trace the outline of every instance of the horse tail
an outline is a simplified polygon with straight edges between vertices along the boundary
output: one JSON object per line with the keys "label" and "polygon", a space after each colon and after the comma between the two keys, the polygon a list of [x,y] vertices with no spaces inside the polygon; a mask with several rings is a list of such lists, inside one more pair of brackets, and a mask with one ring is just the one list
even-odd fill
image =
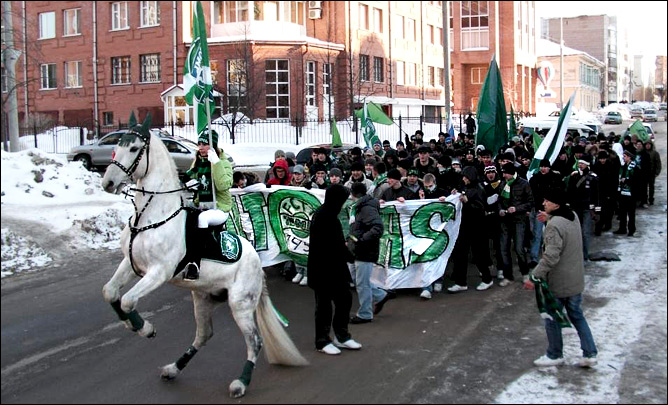
{"label": "horse tail", "polygon": [[258,324],[263,341],[267,360],[272,364],[279,364],[289,366],[303,366],[308,365],[308,361],[304,358],[296,347],[280,322],[274,310],[272,302],[269,296],[265,281],[263,276],[263,287],[257,311],[257,316]]}

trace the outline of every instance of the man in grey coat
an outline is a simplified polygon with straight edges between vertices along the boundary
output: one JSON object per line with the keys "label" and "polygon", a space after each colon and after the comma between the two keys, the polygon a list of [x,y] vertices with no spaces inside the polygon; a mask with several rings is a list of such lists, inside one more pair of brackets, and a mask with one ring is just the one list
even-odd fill
{"label": "man in grey coat", "polygon": [[[576,215],[566,204],[564,190],[554,189],[548,189],[544,197],[544,205],[545,211],[539,214],[539,219],[547,222],[544,234],[545,251],[537,267],[531,273],[536,278],[546,280],[550,291],[565,309],[569,319],[577,331],[579,336],[583,355],[579,362],[580,367],[591,367],[596,365],[597,349],[591,332],[582,310],[581,306],[584,287],[584,269],[581,230],[580,223]],[[560,365],[564,363],[562,333],[559,323],[551,319],[545,319],[545,327],[548,339],[548,346],[546,354],[534,361],[535,365],[540,367]],[[535,285],[530,281],[525,281],[525,287],[533,289]]]}

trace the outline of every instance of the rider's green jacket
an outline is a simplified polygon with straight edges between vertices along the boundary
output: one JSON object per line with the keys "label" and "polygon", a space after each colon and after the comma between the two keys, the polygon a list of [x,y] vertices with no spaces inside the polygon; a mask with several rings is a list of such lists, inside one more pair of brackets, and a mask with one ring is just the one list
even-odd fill
{"label": "rider's green jacket", "polygon": [[213,201],[211,189],[210,185],[212,177],[215,185],[216,199],[216,208],[225,212],[229,212],[232,207],[232,197],[230,192],[233,182],[233,168],[226,155],[222,150],[218,150],[220,160],[213,167],[207,159],[198,154],[190,169],[185,173],[191,178],[199,180],[200,184],[195,197],[195,202],[198,206],[202,202],[209,202]]}

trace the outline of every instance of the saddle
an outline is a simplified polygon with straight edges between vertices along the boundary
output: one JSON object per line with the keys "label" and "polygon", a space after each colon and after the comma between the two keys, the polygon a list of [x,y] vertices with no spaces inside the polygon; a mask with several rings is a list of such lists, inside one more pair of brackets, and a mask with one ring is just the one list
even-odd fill
{"label": "saddle", "polygon": [[236,263],[240,258],[242,254],[242,247],[240,238],[235,234],[225,230],[224,224],[203,229],[198,229],[198,217],[202,210],[194,208],[186,208],[187,215],[185,229],[186,246],[187,250],[185,256],[178,265],[174,275],[182,271],[189,262],[199,262],[201,258],[226,264]]}

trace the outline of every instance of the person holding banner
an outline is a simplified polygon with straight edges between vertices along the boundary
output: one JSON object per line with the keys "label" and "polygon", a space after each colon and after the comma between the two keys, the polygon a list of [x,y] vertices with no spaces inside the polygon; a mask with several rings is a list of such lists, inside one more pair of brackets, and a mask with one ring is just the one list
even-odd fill
{"label": "person holding banner", "polygon": [[[199,183],[194,200],[195,205],[206,210],[199,215],[197,236],[191,242],[187,249],[193,259],[186,267],[184,278],[190,280],[196,280],[199,276],[199,264],[202,254],[203,241],[208,232],[208,227],[222,224],[226,222],[232,207],[232,197],[230,192],[233,182],[233,168],[222,150],[214,146],[209,145],[209,134],[207,130],[198,137],[198,153],[191,167],[186,173],[190,177]],[[217,145],[219,135],[212,129],[211,134],[213,145]],[[215,208],[214,203],[213,189],[215,189]]]}
{"label": "person holding banner", "polygon": [[[346,245],[341,223],[337,217],[349,196],[349,191],[342,185],[337,185],[330,186],[326,191],[324,204],[317,209],[312,218],[310,228],[309,252],[307,265],[308,277],[308,286],[315,292],[315,346],[318,351],[331,355],[341,354],[340,348],[359,350],[362,346],[351,338],[348,328],[352,299],[349,285],[352,281],[347,263],[353,262],[354,258]],[[330,331],[333,327],[335,339],[330,339]],[[332,315],[332,303],[335,307]]]}

